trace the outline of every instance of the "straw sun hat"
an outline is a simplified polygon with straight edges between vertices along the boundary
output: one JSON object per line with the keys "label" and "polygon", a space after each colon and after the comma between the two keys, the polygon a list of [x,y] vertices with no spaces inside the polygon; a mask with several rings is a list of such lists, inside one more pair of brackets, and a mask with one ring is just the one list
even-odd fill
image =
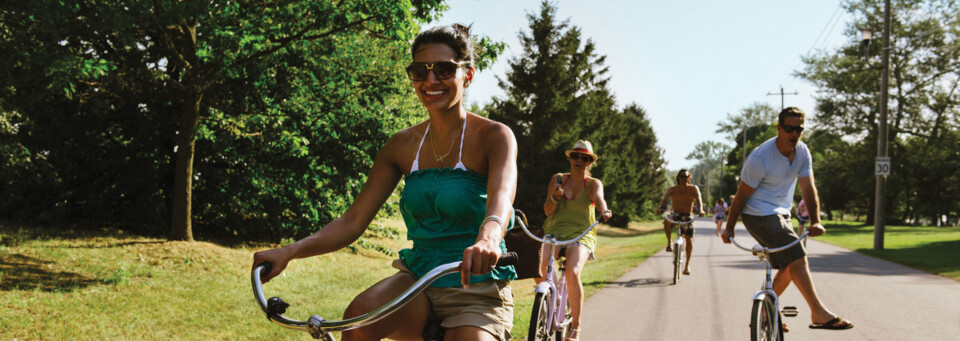
{"label": "straw sun hat", "polygon": [[592,144],[588,141],[582,140],[578,140],[574,145],[572,149],[566,150],[565,154],[569,158],[570,154],[575,152],[591,156],[595,162],[599,157],[595,154],[594,155]]}

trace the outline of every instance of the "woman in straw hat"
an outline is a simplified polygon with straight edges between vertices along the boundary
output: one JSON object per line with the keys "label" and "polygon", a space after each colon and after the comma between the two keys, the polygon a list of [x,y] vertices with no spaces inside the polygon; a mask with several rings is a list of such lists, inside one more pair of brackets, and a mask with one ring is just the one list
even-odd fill
{"label": "woman in straw hat", "polygon": [[463,96],[474,75],[473,59],[476,53],[468,27],[457,24],[432,28],[420,33],[414,41],[411,50],[413,60],[406,70],[414,91],[429,114],[429,119],[395,133],[380,150],[362,190],[345,213],[312,235],[288,246],[254,254],[254,266],[264,262],[273,263],[273,270],[264,277],[264,282],[278,275],[291,260],[333,252],[349,245],[360,237],[403,177],[405,185],[399,205],[412,247],[401,251],[394,265],[399,271],[362,292],[350,304],[343,315],[345,319],[362,315],[388,303],[436,266],[462,260],[461,273],[442,277],[396,312],[368,326],[342,332],[343,340],[421,340],[428,321],[439,321],[447,340],[509,340],[513,317],[513,296],[509,282],[517,277],[513,266],[495,267],[502,253],[506,251],[503,236],[512,224],[513,204],[517,180],[517,142],[511,130],[502,124],[466,111],[463,105]]}
{"label": "woman in straw hat", "polygon": [[[545,233],[552,234],[560,240],[568,240],[578,236],[595,221],[595,210],[599,210],[605,222],[613,215],[608,208],[603,195],[603,186],[600,180],[590,177],[589,169],[593,166],[598,158],[589,141],[579,140],[566,153],[571,169],[569,173],[557,173],[551,178],[544,209],[547,219],[544,224]],[[596,230],[593,230],[577,242],[566,247],[565,253],[567,269],[565,273],[572,316],[571,328],[566,340],[579,340],[581,307],[583,302],[583,288],[580,275],[587,260],[593,258],[596,242]],[[544,274],[548,259],[545,254],[540,264]],[[546,278],[540,278],[537,282],[542,282]]]}

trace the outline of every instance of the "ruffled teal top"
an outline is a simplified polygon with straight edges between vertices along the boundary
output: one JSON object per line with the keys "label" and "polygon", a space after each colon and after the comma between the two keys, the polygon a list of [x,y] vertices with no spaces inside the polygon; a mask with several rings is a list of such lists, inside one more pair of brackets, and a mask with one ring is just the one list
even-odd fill
{"label": "ruffled teal top", "polygon": [[[486,215],[487,185],[487,177],[468,170],[447,168],[436,168],[413,171],[405,177],[405,185],[400,202],[400,210],[407,229],[407,239],[413,241],[412,248],[400,250],[399,256],[406,266],[419,278],[439,265],[462,260],[464,250],[474,244],[478,236],[480,225]],[[478,276],[471,276],[470,281],[472,283],[493,279],[500,280],[516,280],[516,273],[513,266],[495,267],[492,272]],[[445,275],[430,285],[434,287],[457,287],[461,285],[460,273]],[[513,217],[504,217],[508,230],[513,224]],[[506,252],[505,242],[501,241],[500,246],[501,252]]]}

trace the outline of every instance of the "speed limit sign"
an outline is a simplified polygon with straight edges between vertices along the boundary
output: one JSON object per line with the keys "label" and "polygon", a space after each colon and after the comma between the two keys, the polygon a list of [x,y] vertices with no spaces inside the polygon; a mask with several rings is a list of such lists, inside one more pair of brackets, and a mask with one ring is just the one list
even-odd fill
{"label": "speed limit sign", "polygon": [[886,157],[878,156],[876,158],[875,175],[882,176],[886,176],[890,175],[891,171],[891,161],[890,157]]}

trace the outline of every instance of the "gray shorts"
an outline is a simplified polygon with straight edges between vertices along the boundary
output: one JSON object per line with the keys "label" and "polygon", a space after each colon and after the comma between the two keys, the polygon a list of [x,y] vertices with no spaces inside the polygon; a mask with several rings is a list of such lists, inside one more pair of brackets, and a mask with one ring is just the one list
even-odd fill
{"label": "gray shorts", "polygon": [[[757,216],[742,214],[741,219],[746,228],[753,238],[764,247],[774,248],[786,245],[798,239],[798,235],[794,232],[789,215],[777,215]],[[802,243],[799,243],[793,247],[779,252],[770,254],[770,261],[773,268],[782,269],[791,263],[807,255]]]}

